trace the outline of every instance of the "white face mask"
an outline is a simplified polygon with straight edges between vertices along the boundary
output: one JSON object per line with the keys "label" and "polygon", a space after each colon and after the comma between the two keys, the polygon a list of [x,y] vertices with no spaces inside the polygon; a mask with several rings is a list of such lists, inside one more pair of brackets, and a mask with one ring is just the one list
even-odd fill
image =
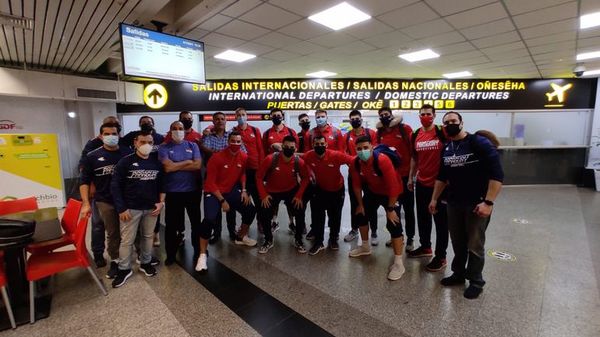
{"label": "white face mask", "polygon": [[150,154],[153,148],[153,146],[149,144],[144,144],[137,148],[138,152],[144,156],[146,156]]}
{"label": "white face mask", "polygon": [[183,141],[185,136],[185,131],[181,130],[174,130],[170,132],[173,139],[174,140],[178,143]]}
{"label": "white face mask", "polygon": [[103,143],[108,146],[112,147],[118,145],[119,137],[120,136],[114,135],[105,135],[107,136],[102,136]]}

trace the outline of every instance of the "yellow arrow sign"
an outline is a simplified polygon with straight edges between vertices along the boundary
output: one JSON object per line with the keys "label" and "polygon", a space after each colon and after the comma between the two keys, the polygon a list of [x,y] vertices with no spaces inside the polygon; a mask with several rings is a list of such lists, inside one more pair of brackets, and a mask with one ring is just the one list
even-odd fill
{"label": "yellow arrow sign", "polygon": [[156,83],[152,83],[145,87],[143,94],[144,96],[144,101],[147,106],[153,109],[160,109],[166,104],[168,99],[168,95],[167,91],[163,85]]}

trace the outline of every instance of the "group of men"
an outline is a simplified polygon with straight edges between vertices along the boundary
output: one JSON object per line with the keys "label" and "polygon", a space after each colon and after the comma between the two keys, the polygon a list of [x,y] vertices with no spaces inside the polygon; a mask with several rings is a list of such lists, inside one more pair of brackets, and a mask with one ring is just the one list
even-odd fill
{"label": "group of men", "polygon": [[[81,162],[81,192],[84,212],[98,211],[106,232],[107,252],[112,262],[106,277],[113,279],[113,288],[123,285],[132,274],[131,258],[135,240],[139,236],[138,251],[140,270],[148,276],[155,276],[157,260],[151,253],[157,219],[164,206],[166,265],[173,264],[184,237],[184,211],[190,219],[197,271],[207,270],[207,245],[220,239],[222,212],[226,213],[229,236],[236,245],[256,246],[257,241],[248,236],[249,228],[255,219],[264,238],[257,252],[264,254],[274,247],[273,233],[278,229],[278,209],[281,202],[286,204],[296,251],[316,255],[325,249],[325,221],[329,227],[328,249],[337,251],[346,187],[340,167],[349,166],[347,185],[350,199],[351,229],[343,240],[350,243],[360,235],[362,243],[350,251],[349,256],[356,258],[371,254],[371,245],[378,245],[377,212],[380,205],[386,212],[386,226],[392,238],[385,244],[393,248],[394,258],[388,274],[389,280],[399,280],[405,272],[402,255],[405,250],[410,258],[433,257],[425,267],[431,272],[442,270],[446,265],[446,252],[450,234],[455,254],[452,266],[453,274],[440,282],[446,286],[464,284],[466,278],[471,282],[463,294],[468,298],[477,298],[485,283],[482,276],[485,234],[494,202],[500,190],[503,175],[497,151],[487,138],[465,133],[460,113],[448,111],[443,118],[443,126],[434,125],[435,109],[427,104],[418,111],[422,126],[414,131],[388,108],[379,109],[379,122],[375,130],[364,127],[361,111],[354,110],[348,115],[353,129],[345,134],[329,123],[326,110],[315,111],[316,127],[310,129],[310,117],[306,113],[297,116],[301,129],[298,133],[284,124],[284,111],[272,109],[269,115],[273,125],[263,133],[257,128],[248,124],[245,108],[235,110],[237,126],[229,131],[225,131],[226,117],[222,112],[213,113],[213,125],[201,134],[194,130],[191,113],[182,111],[164,139],[154,131],[153,119],[144,115],[140,120],[140,130],[120,138],[120,126],[116,118],[106,119],[100,129],[100,136],[85,147]],[[436,227],[436,247],[432,252],[431,234],[433,221]],[[415,223],[418,224],[420,247],[414,248]],[[305,213],[309,203],[311,227],[307,234]],[[400,216],[403,208],[406,227],[406,245]],[[235,226],[236,212],[241,214],[241,227]],[[304,239],[314,241],[307,251]],[[201,220],[201,197],[205,216]]]}

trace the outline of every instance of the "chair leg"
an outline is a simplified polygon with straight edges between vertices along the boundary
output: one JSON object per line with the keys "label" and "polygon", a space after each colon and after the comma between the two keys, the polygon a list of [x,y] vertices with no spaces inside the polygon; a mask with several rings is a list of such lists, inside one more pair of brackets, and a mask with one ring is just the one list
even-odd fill
{"label": "chair leg", "polygon": [[32,325],[35,321],[35,282],[30,280],[29,285],[30,305],[30,322]]}
{"label": "chair leg", "polygon": [[15,329],[16,325],[11,305],[8,296],[6,289],[6,287],[0,287],[3,299],[9,318],[11,325],[12,328]]}
{"label": "chair leg", "polygon": [[103,283],[97,276],[93,270],[89,265],[87,268],[87,270],[94,280],[102,292],[105,297],[106,295],[107,297],[108,293]]}

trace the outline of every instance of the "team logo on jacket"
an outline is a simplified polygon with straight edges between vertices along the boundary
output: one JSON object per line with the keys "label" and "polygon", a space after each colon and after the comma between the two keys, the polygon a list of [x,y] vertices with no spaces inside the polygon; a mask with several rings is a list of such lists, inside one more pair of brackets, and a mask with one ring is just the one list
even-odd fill
{"label": "team logo on jacket", "polygon": [[136,162],[135,162],[131,165],[134,166],[139,167],[139,164]]}
{"label": "team logo on jacket", "polygon": [[130,171],[130,175],[126,178],[131,179],[136,179],[145,181],[148,180],[154,180],[157,178],[159,171],[157,170],[132,170],[134,171]]}
{"label": "team logo on jacket", "polygon": [[227,164],[223,166],[225,169],[229,168],[229,166]]}
{"label": "team logo on jacket", "polygon": [[104,157],[100,157],[99,156],[98,161],[105,161],[105,158]]}
{"label": "team logo on jacket", "polygon": [[417,151],[436,150],[438,147],[438,140],[436,139],[437,140],[433,140],[417,142],[415,146]]}
{"label": "team logo on jacket", "polygon": [[109,166],[100,167],[95,169],[95,175],[99,177],[100,176],[104,176],[111,175],[113,174],[115,165],[107,165]]}
{"label": "team logo on jacket", "polygon": [[457,156],[448,156],[443,158],[445,167],[446,166],[455,167],[461,167],[467,165],[465,164],[473,163],[478,161],[477,159],[469,161],[469,157],[473,156],[473,152],[468,154]]}

